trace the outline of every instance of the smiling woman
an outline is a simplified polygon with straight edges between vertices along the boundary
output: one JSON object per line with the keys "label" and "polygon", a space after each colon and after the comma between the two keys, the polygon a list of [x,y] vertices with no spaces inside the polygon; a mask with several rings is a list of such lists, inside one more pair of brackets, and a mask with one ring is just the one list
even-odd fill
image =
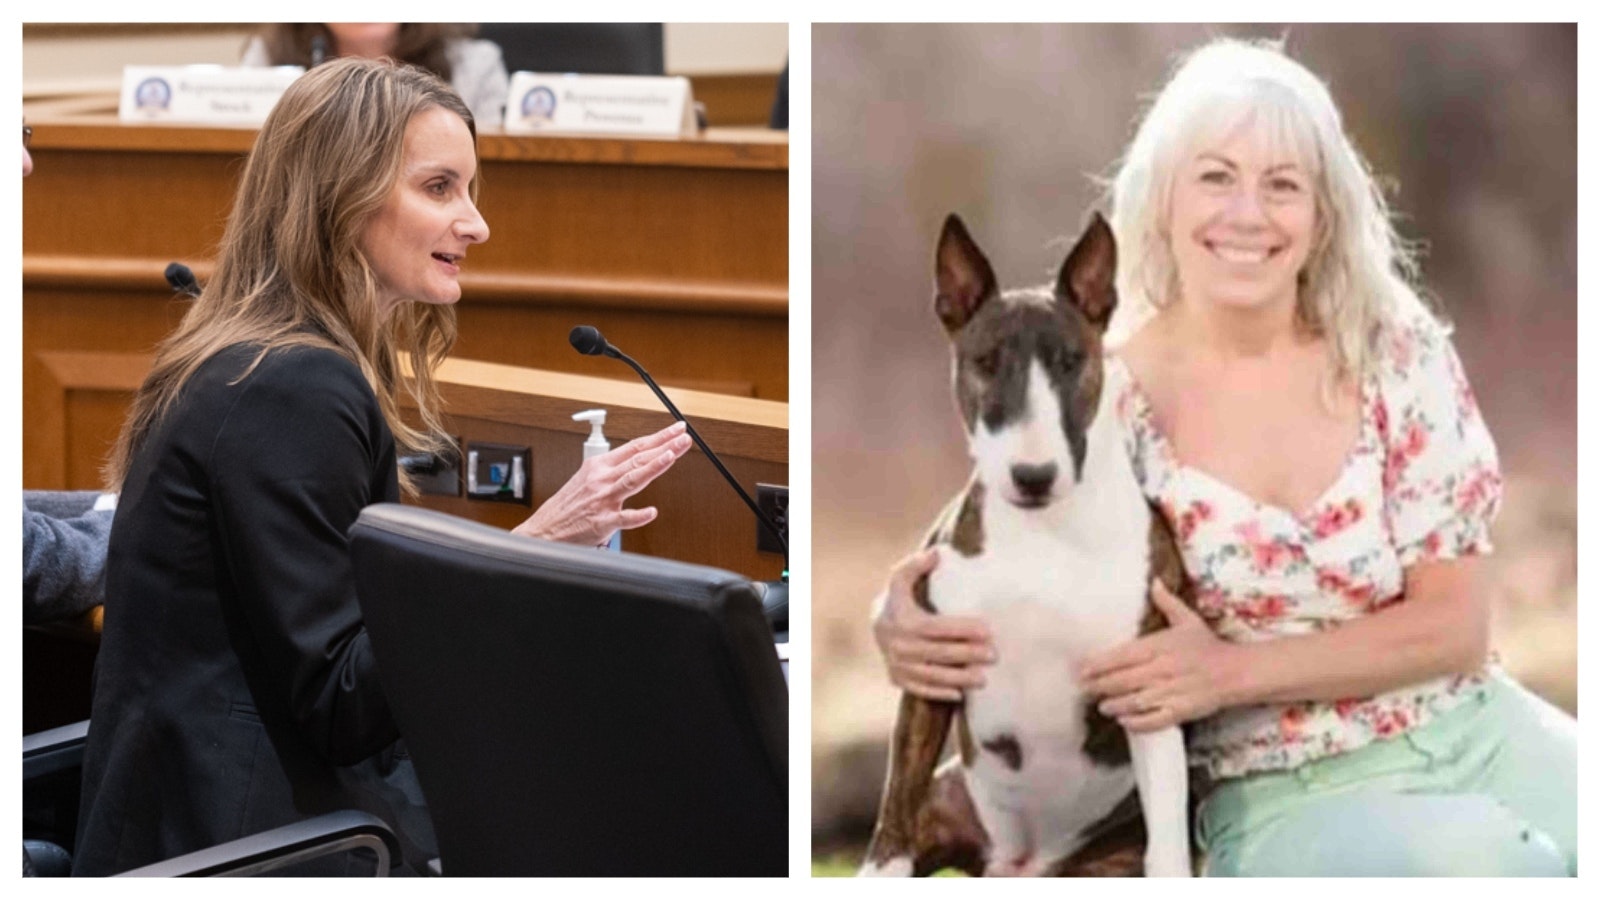
{"label": "smiling woman", "polygon": [[1308,255],[1316,217],[1314,200],[1309,189],[1309,171],[1303,163],[1270,151],[1272,144],[1246,121],[1228,139],[1199,154],[1182,166],[1172,190],[1171,234],[1178,272],[1191,274],[1180,290],[1208,292],[1208,302],[1233,307],[1248,307],[1272,304],[1292,308],[1298,275]]}
{"label": "smiling woman", "polygon": [[[1121,392],[1111,398],[1145,496],[1172,524],[1193,589],[1192,608],[1153,584],[1150,600],[1172,626],[1091,658],[1077,673],[1104,713],[1135,733],[1189,723],[1189,758],[1209,781],[1194,828],[1211,875],[1555,875],[1576,873],[1576,722],[1512,682],[1488,653],[1488,610],[1480,567],[1502,491],[1498,455],[1445,328],[1418,297],[1416,266],[1396,236],[1383,196],[1348,137],[1326,86],[1273,45],[1219,39],[1185,57],[1145,115],[1111,186],[1112,223],[1119,249],[1118,308],[1110,339]],[[910,586],[939,563],[936,554],[918,554],[894,571],[874,631],[897,685],[927,697],[981,689],[990,640],[984,623],[925,614],[913,603]]]}
{"label": "smiling woman", "polygon": [[[346,535],[364,506],[400,498],[399,451],[442,447],[433,372],[454,342],[458,268],[468,246],[488,239],[488,229],[475,207],[475,122],[462,100],[437,78],[418,69],[350,57],[321,65],[294,82],[269,115],[246,164],[213,277],[159,353],[115,449],[109,480],[122,488],[108,553],[105,606],[74,868],[78,874],[112,874],[333,810],[358,807],[385,818],[402,839],[402,863],[416,873],[437,853],[428,814],[380,683],[354,590]],[[691,441],[675,426],[593,458],[516,531],[595,547],[617,530],[647,523],[656,511],[622,506],[687,451]],[[399,393],[410,392],[423,424],[413,428],[397,414]],[[401,378],[399,356],[409,349],[414,378]]]}

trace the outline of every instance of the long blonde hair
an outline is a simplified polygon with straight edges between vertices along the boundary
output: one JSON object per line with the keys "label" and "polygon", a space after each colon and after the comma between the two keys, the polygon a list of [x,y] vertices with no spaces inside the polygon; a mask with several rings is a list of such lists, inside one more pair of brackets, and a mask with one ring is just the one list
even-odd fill
{"label": "long blonde hair", "polygon": [[1301,274],[1295,313],[1298,327],[1328,339],[1332,383],[1367,376],[1380,333],[1393,322],[1431,314],[1417,291],[1419,273],[1413,249],[1396,234],[1383,193],[1344,131],[1338,111],[1326,86],[1312,73],[1283,54],[1280,43],[1221,38],[1184,56],[1146,113],[1111,182],[1111,220],[1119,245],[1118,293],[1122,302],[1111,340],[1125,339],[1156,311],[1173,303],[1178,295],[1178,276],[1168,234],[1171,194],[1179,164],[1200,143],[1249,123],[1281,148],[1291,150],[1312,170],[1318,219],[1310,252]]}
{"label": "long blonde hair", "polygon": [[[402,303],[384,320],[377,310],[375,273],[357,245],[365,226],[383,205],[399,177],[407,125],[417,113],[440,106],[462,117],[475,139],[475,124],[469,109],[445,83],[419,68],[348,57],[315,68],[294,82],[266,118],[248,158],[220,246],[215,273],[175,331],[159,347],[154,366],[137,393],[105,472],[111,490],[119,488],[139,447],[172,406],[184,386],[205,361],[229,346],[247,342],[261,348],[246,375],[270,350],[304,344],[332,349],[359,365],[402,452],[443,449],[438,389],[432,373],[456,341],[455,309],[448,305]],[[413,429],[401,419],[396,393],[408,389],[419,410],[423,427]],[[412,356],[412,379],[402,378],[397,357],[402,348]],[[400,472],[402,487],[413,493],[409,478]]]}

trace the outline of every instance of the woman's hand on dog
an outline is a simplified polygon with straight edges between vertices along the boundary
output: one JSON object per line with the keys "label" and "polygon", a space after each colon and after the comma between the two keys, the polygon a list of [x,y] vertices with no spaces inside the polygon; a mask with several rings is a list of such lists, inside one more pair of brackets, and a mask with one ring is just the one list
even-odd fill
{"label": "woman's hand on dog", "polygon": [[1103,714],[1116,718],[1125,729],[1136,732],[1153,731],[1210,715],[1228,704],[1226,687],[1239,648],[1217,637],[1205,621],[1156,579],[1151,588],[1152,600],[1168,621],[1170,627],[1146,635],[1088,659],[1080,668],[1079,677],[1086,692],[1103,698],[1098,707]]}
{"label": "woman's hand on dog", "polygon": [[639,438],[583,462],[577,473],[520,525],[512,529],[513,533],[594,547],[605,544],[616,531],[637,528],[654,520],[658,514],[655,507],[625,508],[623,504],[665,472],[693,446],[682,422],[677,422],[655,433]]}
{"label": "woman's hand on dog", "polygon": [[930,613],[917,605],[912,592],[917,581],[938,567],[938,548],[929,548],[902,559],[892,571],[886,590],[875,599],[873,633],[893,684],[907,692],[929,700],[961,701],[963,690],[981,687],[984,683],[982,667],[996,660],[991,636],[985,622],[976,618]]}

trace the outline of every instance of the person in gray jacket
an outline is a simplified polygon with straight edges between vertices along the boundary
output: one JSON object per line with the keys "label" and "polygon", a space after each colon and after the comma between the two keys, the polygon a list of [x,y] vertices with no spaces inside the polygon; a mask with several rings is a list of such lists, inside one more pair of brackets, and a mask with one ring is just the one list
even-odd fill
{"label": "person in gray jacket", "polygon": [[[29,625],[74,618],[102,603],[104,568],[115,497],[91,491],[29,491],[24,494],[23,525],[23,625]],[[23,177],[30,175],[34,166],[29,149],[31,128],[24,123],[22,161]]]}
{"label": "person in gray jacket", "polygon": [[28,491],[24,493],[23,526],[23,625],[30,625],[75,618],[103,602],[106,552],[114,511],[106,499],[111,496],[92,491]]}

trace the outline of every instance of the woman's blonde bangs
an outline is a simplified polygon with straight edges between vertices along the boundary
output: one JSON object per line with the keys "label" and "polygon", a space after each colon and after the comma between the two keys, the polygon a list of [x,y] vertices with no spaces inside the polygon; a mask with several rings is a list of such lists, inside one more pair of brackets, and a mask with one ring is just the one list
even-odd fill
{"label": "woman's blonde bangs", "polygon": [[1178,281],[1168,233],[1171,194],[1180,166],[1206,148],[1223,146],[1245,129],[1270,154],[1303,167],[1316,189],[1317,224],[1298,299],[1295,319],[1304,330],[1328,337],[1335,380],[1366,375],[1376,333],[1396,316],[1425,310],[1414,289],[1415,261],[1392,227],[1388,207],[1369,170],[1345,134],[1330,92],[1314,74],[1284,55],[1278,43],[1219,39],[1180,59],[1169,81],[1149,106],[1110,186],[1111,223],[1119,243],[1118,289],[1121,303],[1107,340],[1119,344],[1177,297]]}

